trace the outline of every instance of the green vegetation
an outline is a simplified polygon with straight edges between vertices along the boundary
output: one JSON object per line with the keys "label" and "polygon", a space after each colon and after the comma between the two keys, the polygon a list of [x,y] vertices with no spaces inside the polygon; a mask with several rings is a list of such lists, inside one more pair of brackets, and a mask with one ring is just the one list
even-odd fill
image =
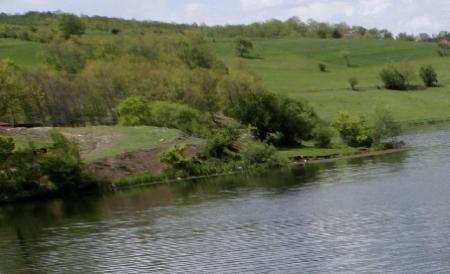
{"label": "green vegetation", "polygon": [[[305,23],[294,17],[284,21],[273,20],[246,26],[197,26],[131,21],[98,17],[78,17],[74,15],[30,12],[24,15],[0,15],[0,36],[8,39],[0,39],[0,57],[9,57],[0,63],[0,122],[11,124],[36,124],[52,127],[65,126],[60,130],[64,135],[76,138],[80,144],[80,149],[64,137],[43,131],[29,139],[40,142],[32,149],[28,147],[26,135],[40,130],[6,131],[16,138],[12,149],[10,140],[4,142],[5,155],[23,158],[25,164],[39,162],[39,170],[34,172],[35,164],[23,169],[52,181],[57,193],[77,191],[85,188],[83,162],[115,160],[125,153],[153,149],[159,164],[164,163],[168,168],[145,178],[172,178],[229,172],[256,167],[271,167],[286,163],[286,157],[326,157],[356,153],[363,150],[384,148],[384,142],[391,142],[399,132],[397,121],[404,123],[432,119],[450,119],[450,103],[445,85],[450,83],[450,75],[440,74],[448,66],[444,39],[450,36],[447,32],[436,37],[440,43],[411,42],[417,38],[403,33],[394,41],[390,31],[338,24],[333,25],[311,21]],[[3,44],[13,48],[15,42],[24,55],[8,54]],[[44,148],[37,158],[27,158],[36,147]],[[17,160],[11,160],[12,166],[5,167],[5,174],[16,169]],[[419,36],[421,41],[438,41],[431,37]],[[426,87],[414,76],[419,66],[421,79]],[[438,71],[440,75],[440,86],[436,88]],[[28,183],[36,179],[24,175]],[[410,90],[404,93],[387,89]],[[92,182],[86,179],[86,189]],[[194,142],[202,147],[189,146]],[[52,192],[50,187],[43,189]]]}
{"label": "green vegetation", "polygon": [[421,67],[420,72],[420,76],[422,80],[426,87],[434,87],[438,85],[438,83],[437,74],[432,65],[429,65]]}
{"label": "green vegetation", "polygon": [[[370,116],[378,106],[385,106],[389,107],[395,120],[403,124],[411,124],[450,120],[450,101],[448,101],[450,80],[450,74],[445,74],[450,60],[440,57],[437,53],[438,46],[434,43],[424,42],[410,42],[387,40],[353,39],[309,39],[282,38],[278,39],[252,39],[255,46],[254,54],[263,57],[259,59],[245,59],[245,66],[261,77],[263,83],[269,91],[287,96],[294,99],[305,99],[321,118],[329,122],[333,121],[338,113],[344,111]],[[399,67],[406,62],[415,75],[422,66],[431,65],[439,75],[439,86],[432,89],[416,89],[412,92],[404,93],[393,92],[382,87],[383,83],[380,79],[379,72],[390,65]],[[222,39],[214,43],[216,51],[228,65],[232,66],[237,63],[234,53],[233,44],[230,40]],[[357,75],[358,84],[358,93],[349,90],[349,79]],[[351,52],[351,67],[347,67],[346,62],[342,56],[343,51]],[[423,86],[422,80],[418,77],[411,80],[410,85],[418,87]],[[327,66],[327,73],[321,73],[317,67],[318,62]]]}
{"label": "green vegetation", "polygon": [[248,56],[253,48],[253,43],[249,40],[241,38],[240,38],[235,41],[235,48],[238,55],[240,57]]}
{"label": "green vegetation", "polygon": [[57,194],[72,194],[81,192],[92,191],[99,192],[104,186],[82,171],[82,163],[77,144],[67,139],[57,131],[51,131],[52,144],[47,150],[37,149],[31,144],[28,148],[16,150],[14,142],[12,138],[4,138],[0,137],[0,202],[7,202]]}

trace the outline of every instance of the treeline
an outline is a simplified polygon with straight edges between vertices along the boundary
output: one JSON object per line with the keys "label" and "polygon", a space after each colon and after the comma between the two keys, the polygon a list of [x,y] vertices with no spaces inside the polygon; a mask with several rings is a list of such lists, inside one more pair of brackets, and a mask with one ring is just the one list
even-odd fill
{"label": "treeline", "polygon": [[[123,33],[144,35],[145,34],[178,33],[193,32],[204,35],[213,39],[220,38],[233,38],[238,37],[263,38],[298,37],[311,38],[336,38],[395,39],[405,41],[415,41],[434,42],[444,40],[450,40],[450,32],[442,31],[436,34],[421,33],[417,35],[410,34],[403,32],[396,35],[386,29],[368,28],[361,26],[351,26],[345,23],[332,24],[310,20],[304,21],[295,16],[284,21],[275,19],[244,25],[206,26],[207,25],[167,23],[152,21],[141,21],[99,16],[81,16],[80,18],[86,26],[87,31],[95,33],[99,32],[116,34]],[[0,13],[0,38],[22,39],[27,41],[48,42],[57,37],[59,18],[65,14],[61,12],[35,12],[31,11],[24,14],[12,14]]]}

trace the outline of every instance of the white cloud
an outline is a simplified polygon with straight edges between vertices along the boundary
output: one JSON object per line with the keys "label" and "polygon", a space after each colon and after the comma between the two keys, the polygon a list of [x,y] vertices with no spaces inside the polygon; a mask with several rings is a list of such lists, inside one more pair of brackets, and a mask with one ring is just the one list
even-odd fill
{"label": "white cloud", "polygon": [[263,8],[272,7],[280,5],[284,3],[284,0],[240,0],[241,6],[245,9],[252,9],[257,8],[255,9]]}
{"label": "white cloud", "polygon": [[297,16],[303,19],[312,19],[322,21],[329,21],[335,19],[336,17],[344,15],[345,17],[349,17],[354,16],[355,10],[352,4],[348,2],[340,1],[331,1],[333,2],[325,1],[320,2],[318,1],[312,1],[309,3],[299,6],[290,9],[288,13],[291,16]]}
{"label": "white cloud", "polygon": [[358,3],[359,6],[358,9],[362,15],[375,15],[386,10],[391,4],[391,0],[359,0]]}
{"label": "white cloud", "polygon": [[439,23],[433,21],[430,17],[425,15],[420,15],[422,16],[416,16],[412,18],[405,23],[405,27],[411,32],[416,32],[414,33],[421,32],[437,32],[442,29],[442,25]]}

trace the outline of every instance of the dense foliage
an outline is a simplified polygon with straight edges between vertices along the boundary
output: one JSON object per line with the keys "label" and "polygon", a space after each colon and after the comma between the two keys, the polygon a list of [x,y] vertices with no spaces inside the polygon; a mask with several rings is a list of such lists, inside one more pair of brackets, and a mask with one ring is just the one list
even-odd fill
{"label": "dense foliage", "polygon": [[80,156],[77,144],[69,140],[55,130],[51,135],[53,142],[52,146],[47,149],[36,149],[31,143],[27,149],[16,150],[15,145],[12,139],[0,137],[0,202],[6,202],[59,193],[69,194],[84,191],[100,191],[100,184],[93,179],[83,171],[83,165]]}
{"label": "dense foliage", "polygon": [[406,64],[401,65],[397,66],[391,64],[387,67],[381,70],[380,74],[380,78],[384,85],[386,89],[399,90],[406,90],[410,88],[412,80],[415,78],[415,74],[411,67]]}
{"label": "dense foliage", "polygon": [[422,80],[426,87],[434,87],[438,85],[437,73],[436,72],[433,66],[429,65],[428,65],[420,68],[420,76]]}
{"label": "dense foliage", "polygon": [[339,133],[343,141],[348,145],[352,147],[370,147],[373,142],[370,129],[366,120],[363,116],[355,115],[351,115],[345,112],[341,112],[336,119],[333,124],[333,125]]}

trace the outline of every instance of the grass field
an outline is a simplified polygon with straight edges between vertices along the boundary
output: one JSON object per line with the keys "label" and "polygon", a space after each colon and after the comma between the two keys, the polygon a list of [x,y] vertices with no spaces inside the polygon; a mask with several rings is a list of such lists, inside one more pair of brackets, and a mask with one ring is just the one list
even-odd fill
{"label": "grass field", "polygon": [[[129,152],[145,149],[162,148],[169,147],[175,144],[201,144],[203,140],[191,137],[187,137],[179,130],[163,128],[142,126],[143,127],[121,127],[98,126],[94,127],[72,128],[60,128],[59,130],[69,138],[77,141],[80,145],[82,156],[85,161],[89,162],[112,156],[114,156]],[[17,148],[22,148],[27,146],[31,140],[36,147],[44,147],[51,144],[50,137],[48,133],[49,128],[37,128],[33,129],[19,129],[11,131],[9,135],[13,137],[16,143]]]}
{"label": "grass field", "polygon": [[42,64],[41,57],[41,45],[37,43],[11,39],[0,39],[0,60],[8,58],[14,61],[17,65],[27,67],[35,67]]}
{"label": "grass field", "polygon": [[[381,106],[389,108],[398,121],[404,123],[416,123],[432,121],[450,120],[450,58],[442,58],[437,55],[437,47],[434,43],[405,42],[399,41],[311,39],[292,39],[277,39],[257,40],[253,41],[255,48],[252,54],[255,58],[243,59],[248,67],[259,75],[268,89],[273,92],[286,95],[295,98],[308,100],[322,118],[329,121],[335,118],[336,114],[341,111],[364,114],[370,117],[376,107]],[[432,64],[438,72],[440,83],[443,87],[406,92],[385,90],[377,88],[381,83],[378,77],[380,70],[390,62],[411,65],[417,72],[421,65]],[[226,63],[231,65],[238,60],[233,49],[233,41],[227,40],[220,40],[214,43],[217,52]],[[360,91],[351,91],[347,80],[352,77],[356,77],[359,82]],[[351,67],[347,67],[342,52],[348,52]],[[319,63],[327,64],[328,72],[320,72],[318,68]],[[418,76],[414,84],[421,84]]]}

